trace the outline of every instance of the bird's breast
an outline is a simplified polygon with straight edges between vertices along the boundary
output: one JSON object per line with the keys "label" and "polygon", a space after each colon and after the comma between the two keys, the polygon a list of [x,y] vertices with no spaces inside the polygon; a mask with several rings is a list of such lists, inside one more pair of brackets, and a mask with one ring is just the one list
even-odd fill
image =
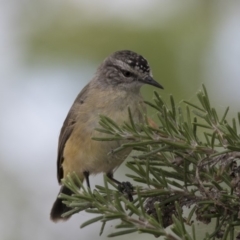
{"label": "bird's breast", "polygon": [[112,137],[107,134],[97,131],[96,128],[101,128],[99,121],[100,120],[99,115],[104,115],[112,119],[117,125],[122,126],[126,122],[130,122],[128,108],[130,108],[133,120],[136,123],[141,123],[145,120],[143,114],[146,111],[144,106],[142,96],[128,96],[118,95],[114,96],[110,93],[108,96],[100,94],[101,95],[95,96],[88,102],[86,100],[79,110],[77,120],[73,131],[69,139],[66,144],[64,154],[66,158],[64,162],[64,167],[69,173],[72,169],[80,171],[78,172],[88,171],[91,173],[107,172],[111,171],[120,165],[124,161],[131,151],[131,148],[125,149],[114,154],[113,150],[119,147],[129,140],[107,141],[97,141],[92,139],[93,137],[104,138]]}

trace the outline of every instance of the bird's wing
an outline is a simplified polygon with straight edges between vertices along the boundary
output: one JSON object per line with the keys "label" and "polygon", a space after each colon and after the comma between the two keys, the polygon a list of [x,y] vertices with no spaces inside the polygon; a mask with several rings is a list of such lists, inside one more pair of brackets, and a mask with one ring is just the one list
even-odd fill
{"label": "bird's wing", "polygon": [[81,108],[81,104],[85,104],[84,103],[87,97],[89,88],[89,84],[87,84],[79,94],[71,107],[61,129],[58,144],[57,164],[57,178],[59,183],[61,183],[61,179],[64,177],[62,164],[64,160],[64,158],[63,154],[65,145],[71,134],[74,128],[75,124],[77,120],[78,113]]}

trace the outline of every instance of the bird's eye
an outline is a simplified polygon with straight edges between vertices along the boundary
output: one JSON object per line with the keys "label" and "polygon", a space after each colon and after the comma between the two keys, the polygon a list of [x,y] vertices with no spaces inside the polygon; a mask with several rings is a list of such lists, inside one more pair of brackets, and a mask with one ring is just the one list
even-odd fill
{"label": "bird's eye", "polygon": [[128,71],[122,70],[123,75],[126,77],[131,77],[132,75],[132,73]]}

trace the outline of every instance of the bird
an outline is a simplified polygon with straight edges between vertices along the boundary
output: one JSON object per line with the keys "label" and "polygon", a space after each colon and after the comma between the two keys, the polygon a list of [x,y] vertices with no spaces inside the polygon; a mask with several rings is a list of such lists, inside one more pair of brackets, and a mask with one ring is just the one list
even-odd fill
{"label": "bird", "polygon": [[[90,189],[89,175],[93,174],[104,173],[113,181],[118,184],[121,183],[112,176],[114,172],[128,156],[132,150],[130,147],[114,154],[113,150],[121,146],[126,140],[102,141],[98,141],[91,139],[94,137],[103,137],[107,134],[95,130],[99,127],[100,114],[109,117],[119,125],[123,125],[126,122],[130,122],[128,108],[131,112],[134,123],[144,123],[144,116],[146,113],[146,108],[143,97],[140,92],[140,88],[145,84],[151,85],[158,88],[163,89],[163,86],[154,79],[148,62],[142,55],[130,50],[121,50],[115,52],[110,55],[101,63],[92,79],[82,90],[76,98],[67,115],[60,132],[58,144],[57,163],[57,176],[58,182],[61,186],[59,194],[63,193],[68,195],[72,194],[71,190],[61,184],[61,180],[74,173],[75,173],[82,182],[86,180],[87,185]],[[50,212],[50,217],[52,221],[57,222],[60,220],[66,220],[70,217],[62,217],[62,214],[72,209],[63,204],[61,199],[57,197]]]}

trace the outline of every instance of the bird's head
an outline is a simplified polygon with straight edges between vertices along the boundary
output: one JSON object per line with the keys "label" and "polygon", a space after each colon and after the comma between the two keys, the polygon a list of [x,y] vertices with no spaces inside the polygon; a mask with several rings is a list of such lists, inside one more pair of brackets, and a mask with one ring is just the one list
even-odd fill
{"label": "bird's head", "polygon": [[112,54],[104,60],[98,69],[97,72],[98,81],[107,86],[115,87],[120,88],[126,90],[139,91],[140,87],[145,84],[153,85],[154,86],[163,89],[163,86],[153,79],[152,73],[149,65],[146,59],[140,55],[132,51],[126,50],[121,50],[123,51],[118,51]]}

